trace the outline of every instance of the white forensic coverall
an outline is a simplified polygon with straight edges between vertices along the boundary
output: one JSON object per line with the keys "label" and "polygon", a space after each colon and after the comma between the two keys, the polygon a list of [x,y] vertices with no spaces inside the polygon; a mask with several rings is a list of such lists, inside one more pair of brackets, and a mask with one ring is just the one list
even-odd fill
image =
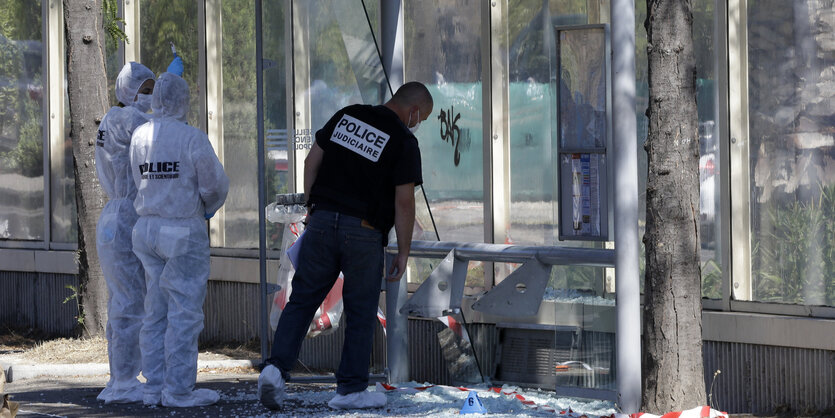
{"label": "white forensic coverall", "polygon": [[224,204],[228,190],[229,181],[205,133],[184,123],[188,112],[189,98],[188,84],[181,78],[171,73],[162,73],[156,83],[152,100],[153,120],[135,130],[130,150],[132,176],[138,190],[134,205],[140,217],[133,231],[133,248],[145,268],[147,284],[144,321],[140,335],[143,374],[146,378],[144,404],[178,407],[210,405],[219,399],[218,393],[208,389],[195,389],[198,350],[197,343],[204,319],[202,310],[210,268],[209,239],[205,220]]}
{"label": "white forensic coverall", "polygon": [[110,373],[110,378],[104,390],[98,395],[98,399],[107,403],[137,402],[142,400],[143,393],[141,384],[137,377],[140,371],[141,361],[139,346],[139,334],[144,314],[145,276],[140,260],[132,253],[131,232],[138,217],[133,205],[136,189],[130,171],[129,150],[132,134],[137,127],[147,122],[151,116],[145,113],[150,109],[151,95],[137,94],[142,84],[147,80],[154,80],[155,76],[151,70],[139,63],[129,62],[123,67],[116,80],[115,92],[117,99],[126,107],[114,107],[109,110],[99,125],[95,154],[97,176],[102,187],[109,199],[102,210],[97,226],[96,242],[100,263],[108,289],[108,319],[106,327]]}

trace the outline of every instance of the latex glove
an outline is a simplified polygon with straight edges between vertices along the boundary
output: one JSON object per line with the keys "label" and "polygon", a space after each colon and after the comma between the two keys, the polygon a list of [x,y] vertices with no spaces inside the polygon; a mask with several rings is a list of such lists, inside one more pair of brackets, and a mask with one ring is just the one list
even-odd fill
{"label": "latex glove", "polygon": [[215,212],[211,212],[213,213],[206,213],[204,214],[204,218],[207,220],[211,219],[215,214]]}
{"label": "latex glove", "polygon": [[174,59],[171,62],[167,68],[167,72],[178,75],[178,76],[182,77],[184,70],[184,65],[182,60],[179,55],[175,55]]}

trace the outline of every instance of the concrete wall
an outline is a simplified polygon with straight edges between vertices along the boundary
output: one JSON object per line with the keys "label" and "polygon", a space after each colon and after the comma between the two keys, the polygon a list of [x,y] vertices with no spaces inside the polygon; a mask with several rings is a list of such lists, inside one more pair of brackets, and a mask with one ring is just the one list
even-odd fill
{"label": "concrete wall", "polygon": [[12,272],[0,271],[0,326],[12,326],[18,329],[36,329],[49,335],[64,336],[74,335],[79,325],[77,300],[71,297],[75,292],[66,286],[78,287],[76,275],[64,274],[29,272]]}

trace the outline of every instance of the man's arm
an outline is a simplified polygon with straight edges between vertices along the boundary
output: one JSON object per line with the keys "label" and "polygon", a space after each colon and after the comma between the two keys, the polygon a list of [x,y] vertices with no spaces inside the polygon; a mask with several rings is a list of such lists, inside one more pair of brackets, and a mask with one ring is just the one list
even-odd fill
{"label": "man's arm", "polygon": [[309,200],[312,186],[317,176],[324,154],[324,150],[319,146],[317,142],[314,142],[307,156],[304,161],[304,189],[305,199]]}
{"label": "man's arm", "polygon": [[406,269],[411,243],[415,218],[415,204],[414,191],[415,187],[414,183],[409,183],[396,186],[395,193],[395,229],[397,237],[398,252],[393,265],[388,274],[386,279],[390,281],[399,281]]}

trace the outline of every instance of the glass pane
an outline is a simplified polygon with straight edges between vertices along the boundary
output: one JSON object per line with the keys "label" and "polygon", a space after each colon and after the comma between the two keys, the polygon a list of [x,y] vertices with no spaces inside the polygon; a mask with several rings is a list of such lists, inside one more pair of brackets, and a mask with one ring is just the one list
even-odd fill
{"label": "glass pane", "polygon": [[[338,0],[331,0],[332,9],[337,21],[345,51],[353,77],[365,104],[379,104],[384,102],[384,97],[389,93],[383,69],[371,31],[372,29],[376,36],[379,32],[377,13],[377,2],[362,2]],[[368,11],[368,18],[366,16],[363,3]],[[369,19],[371,25],[369,29]]]}
{"label": "glass pane", "polygon": [[367,9],[368,19],[362,2],[356,1],[316,0],[296,3],[298,19],[304,21],[302,30],[306,32],[309,57],[296,57],[299,61],[307,58],[310,84],[303,93],[310,106],[310,126],[296,126],[291,143],[298,149],[310,147],[314,133],[326,123],[335,112],[348,105],[361,103],[374,105],[382,103],[386,92],[384,75],[368,21],[370,19],[373,30],[378,33],[378,1],[366,1],[364,5]]}
{"label": "glass pane", "polygon": [[200,88],[199,81],[200,70],[198,53],[203,44],[198,35],[198,2],[191,0],[140,0],[140,7],[140,62],[159,75],[165,71],[173,58],[170,43],[174,43],[178,53],[184,61],[184,72],[183,77],[188,83],[191,95],[188,122],[191,126],[202,127],[204,118],[200,113],[203,93]]}
{"label": "glass pane", "polygon": [[[115,94],[115,83],[118,75],[124,64],[124,41],[118,42],[111,41],[108,36],[105,44],[105,61],[107,80],[107,84],[109,96],[109,102],[111,106],[118,105],[118,100]],[[124,11],[121,2],[120,3],[118,14],[119,18],[124,18]],[[127,42],[132,43],[136,41],[128,38]],[[120,24],[120,28],[124,29],[124,24]]]}
{"label": "glass pane", "polygon": [[[421,81],[426,84],[434,98],[433,114],[422,125],[417,134],[422,156],[424,188],[441,241],[484,242],[484,208],[482,130],[481,29],[481,2],[451,2],[432,0],[432,1],[404,1],[405,31],[405,81]],[[471,263],[468,283],[483,281],[483,267],[478,263]]]}
{"label": "glass pane", "polygon": [[616,363],[615,336],[616,320],[614,299],[601,297],[600,293],[586,287],[591,279],[600,280],[604,275],[603,268],[575,267],[570,270],[558,265],[552,271],[550,282],[556,285],[547,287],[544,298],[545,302],[540,310],[553,306],[555,327],[554,338],[554,355],[553,360],[557,386],[580,387],[616,390]]}
{"label": "glass pane", "polygon": [[[75,196],[74,166],[70,133],[70,120],[68,96],[65,96],[65,111],[64,131],[65,135],[61,143],[52,145],[51,151],[51,177],[50,194],[52,215],[51,220],[51,241],[62,243],[77,243],[77,220]],[[111,89],[115,87],[115,79],[114,84]]]}
{"label": "glass pane", "polygon": [[605,35],[603,30],[595,29],[560,30],[560,38],[556,42],[559,52],[559,58],[557,96],[559,100],[559,130],[558,134],[560,147],[572,149],[585,149],[606,147],[606,115],[606,92]]}
{"label": "glass pane", "polygon": [[556,62],[553,26],[587,23],[583,14],[585,4],[572,8],[535,0],[525,0],[513,5],[508,12],[508,41],[499,43],[509,56],[510,89],[509,106],[511,195],[510,222],[508,229],[508,242],[524,245],[555,245],[557,240],[558,211],[557,166],[556,126],[555,93],[551,87],[551,63]]}
{"label": "glass pane", "polygon": [[[263,2],[262,33],[264,59],[274,62],[274,66],[264,71],[264,88],[265,158],[265,169],[266,201],[271,203],[276,193],[288,193],[288,182],[293,179],[289,174],[288,149],[287,102],[286,98],[287,78],[285,55],[285,4],[281,2]],[[267,222],[267,246],[271,249],[281,248],[281,225]]]}
{"label": "glass pane", "polygon": [[557,101],[557,133],[559,146],[560,194],[561,198],[560,237],[565,240],[574,239],[590,240],[608,238],[607,164],[605,150],[608,140],[607,104],[608,100],[605,32],[602,27],[588,28],[568,28],[560,27],[555,42],[558,54],[556,67],[553,72],[555,81],[553,88]]}
{"label": "glass pane", "polygon": [[41,0],[0,0],[0,58],[0,239],[31,240],[44,239],[43,122],[44,99],[42,16]]}
{"label": "glass pane", "polygon": [[257,161],[256,88],[255,57],[255,15],[254,2],[250,0],[222,1],[222,70],[223,142],[224,169],[230,180],[230,189],[225,205],[225,248],[258,248],[258,198],[257,165],[252,162]]}
{"label": "glass pane", "polygon": [[835,91],[829,40],[831,33],[831,5],[816,1],[800,0],[788,2],[748,2],[748,53],[750,172],[751,183],[752,293],[754,300],[761,301],[835,306],[835,173],[832,116],[835,111]]}
{"label": "glass pane", "polygon": [[693,23],[694,49],[696,54],[697,90],[697,99],[699,123],[700,155],[699,166],[700,188],[700,227],[702,282],[702,296],[708,298],[721,299],[722,267],[720,234],[721,228],[719,179],[720,175],[719,157],[720,153],[716,107],[717,101],[717,85],[715,75],[717,63],[714,46],[715,22],[714,0],[697,0],[692,3],[693,11]]}
{"label": "glass pane", "polygon": [[[310,87],[307,92],[310,102],[312,133],[324,125],[336,111],[348,105],[360,103],[371,104],[381,104],[382,100],[376,87],[373,95],[369,95],[368,82],[364,72],[356,71],[353,65],[358,55],[373,52],[375,47],[360,3],[352,3],[352,12],[345,13],[345,5],[338,5],[332,0],[314,0],[307,3],[306,9],[308,18]],[[367,2],[372,23],[377,20],[376,15],[372,14],[376,9],[375,2]],[[372,67],[379,64],[379,59],[368,62]],[[296,127],[302,129],[307,127]]]}

